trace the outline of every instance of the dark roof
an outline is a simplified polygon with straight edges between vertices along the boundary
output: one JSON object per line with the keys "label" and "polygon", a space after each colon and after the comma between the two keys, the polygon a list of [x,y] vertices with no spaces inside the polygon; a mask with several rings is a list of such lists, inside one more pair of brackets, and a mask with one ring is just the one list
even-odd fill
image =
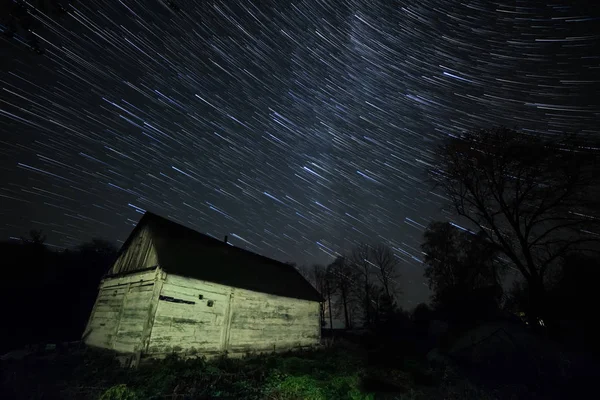
{"label": "dark roof", "polygon": [[321,302],[321,296],[305,278],[292,266],[231,245],[159,216],[150,212],[146,212],[133,232],[148,225],[156,250],[160,267],[168,273],[250,290],[282,296]]}

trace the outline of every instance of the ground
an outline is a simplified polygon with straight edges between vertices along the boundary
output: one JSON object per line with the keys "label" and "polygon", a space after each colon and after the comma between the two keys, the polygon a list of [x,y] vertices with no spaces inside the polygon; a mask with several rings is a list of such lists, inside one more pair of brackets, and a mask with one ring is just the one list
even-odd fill
{"label": "ground", "polygon": [[121,368],[112,355],[85,347],[63,349],[59,348],[39,354],[32,354],[17,360],[2,361],[2,371],[0,399],[79,399],[122,400],[163,399],[268,399],[276,400],[383,399],[415,400],[426,399],[486,400],[510,398],[517,399],[532,399],[536,397],[523,388],[506,386],[492,389],[474,383],[456,368],[447,366],[433,369],[423,357],[400,355],[394,350],[375,351],[347,341],[339,341],[333,345],[316,350],[264,355],[249,355],[241,359],[220,358],[208,361],[201,358],[181,360],[174,356],[158,362],[144,364],[137,369]]}

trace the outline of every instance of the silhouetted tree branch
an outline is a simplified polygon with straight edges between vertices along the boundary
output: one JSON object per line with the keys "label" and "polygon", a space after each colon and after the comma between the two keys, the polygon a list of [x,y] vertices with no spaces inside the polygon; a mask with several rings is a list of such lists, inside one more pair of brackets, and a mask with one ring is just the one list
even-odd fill
{"label": "silhouetted tree branch", "polygon": [[346,330],[352,328],[351,313],[351,293],[353,284],[352,271],[344,257],[338,257],[334,262],[327,267],[327,273],[331,280],[333,287],[339,298],[338,304],[343,313]]}
{"label": "silhouetted tree branch", "polygon": [[523,133],[504,128],[475,130],[459,137],[451,137],[437,150],[437,166],[428,170],[431,177],[449,198],[456,213],[472,222],[498,250],[507,256],[528,282],[534,313],[543,314],[543,299],[545,295],[545,280],[548,268],[555,264],[561,256],[577,248],[591,247],[591,242],[598,241],[599,179],[599,145],[585,143],[580,137],[557,138],[547,135]]}
{"label": "silhouetted tree branch", "polygon": [[436,306],[440,306],[456,293],[467,293],[475,290],[492,286],[500,287],[500,281],[503,271],[502,266],[496,260],[494,247],[490,241],[482,234],[477,235],[462,231],[446,222],[433,222],[428,227],[424,235],[423,252],[425,253],[424,262],[426,266],[424,274],[428,281],[430,288],[433,292],[433,302]]}
{"label": "silhouetted tree branch", "polygon": [[388,298],[393,299],[395,294],[395,282],[399,277],[398,266],[398,262],[392,251],[388,246],[381,244],[371,247],[370,251],[372,260],[376,268],[375,273],[382,287],[384,293]]}

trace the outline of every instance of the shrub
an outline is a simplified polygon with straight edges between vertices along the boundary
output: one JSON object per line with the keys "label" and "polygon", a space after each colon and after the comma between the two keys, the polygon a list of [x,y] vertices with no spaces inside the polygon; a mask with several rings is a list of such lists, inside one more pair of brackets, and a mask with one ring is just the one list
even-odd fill
{"label": "shrub", "polygon": [[360,378],[356,375],[330,375],[327,377],[321,375],[322,379],[318,379],[314,376],[306,375],[295,376],[286,374],[280,371],[276,371],[269,376],[266,384],[264,393],[266,397],[281,400],[324,400],[328,399],[351,400],[370,400],[374,399],[374,395],[370,394],[363,394],[360,389]]}
{"label": "shrub", "polygon": [[340,376],[334,377],[326,387],[326,394],[328,399],[340,399],[363,400],[375,399],[372,394],[364,394],[359,390],[360,380],[357,375],[352,375],[350,376]]}
{"label": "shrub", "polygon": [[280,359],[280,366],[281,370],[291,374],[296,375],[309,374],[313,372],[316,366],[313,360],[297,357],[288,357]]}
{"label": "shrub", "polygon": [[318,381],[314,378],[306,375],[298,376],[290,376],[275,370],[268,379],[265,388],[265,392],[266,396],[272,398],[280,400],[327,400],[325,394],[320,386]]}
{"label": "shrub", "polygon": [[137,400],[141,398],[135,390],[129,388],[124,384],[119,384],[108,389],[100,396],[99,400]]}

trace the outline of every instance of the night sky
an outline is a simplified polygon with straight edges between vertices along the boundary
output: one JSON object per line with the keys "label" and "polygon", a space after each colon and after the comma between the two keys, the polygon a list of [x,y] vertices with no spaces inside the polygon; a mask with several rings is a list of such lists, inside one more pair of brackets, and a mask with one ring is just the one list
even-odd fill
{"label": "night sky", "polygon": [[200,1],[174,0],[180,10],[175,12],[159,0],[95,0],[65,3],[68,14],[54,20],[38,15],[43,25],[35,31],[44,54],[38,55],[17,39],[1,38],[0,105],[0,240],[25,236],[30,229],[43,229],[51,246],[69,247],[98,236],[121,244],[146,209],[220,239],[227,233],[231,243],[279,260],[301,264],[326,263],[358,242],[381,242],[392,246],[401,262],[403,302],[407,307],[427,298],[419,247],[424,228],[431,220],[453,218],[440,210],[444,202],[425,180],[425,168],[432,163],[432,148],[443,138],[470,128],[502,125],[557,134],[585,131],[599,133],[600,81],[599,11],[595,1],[436,1]]}

